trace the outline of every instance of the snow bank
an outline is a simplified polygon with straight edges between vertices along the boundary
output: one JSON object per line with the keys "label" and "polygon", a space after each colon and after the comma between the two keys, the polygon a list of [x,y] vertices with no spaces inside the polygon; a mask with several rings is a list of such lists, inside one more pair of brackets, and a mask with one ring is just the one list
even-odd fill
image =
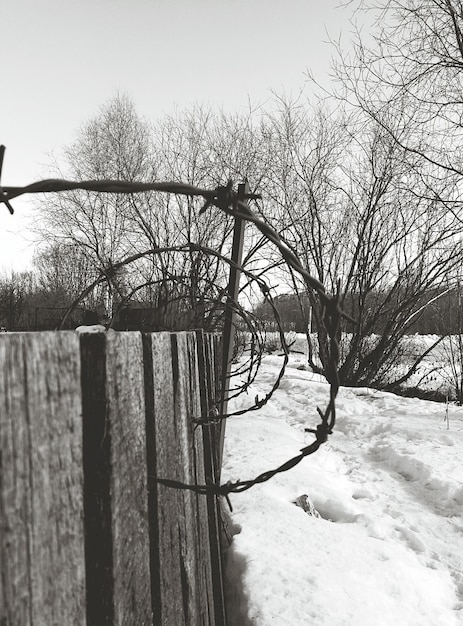
{"label": "snow bank", "polygon": [[[226,557],[227,590],[231,625],[352,625],[455,625],[463,622],[463,467],[461,463],[463,447],[463,412],[458,408],[451,409],[450,430],[444,430],[444,406],[364,389],[341,389],[338,404],[338,423],[334,434],[318,453],[303,460],[296,468],[248,491],[230,496],[234,508],[232,518],[237,531]],[[306,372],[290,367],[272,401],[258,412],[230,419],[227,423],[223,480],[248,479],[295,456],[312,438],[303,431],[317,424],[316,406],[326,406],[328,385]],[[282,360],[273,356],[265,358],[257,382],[249,392],[250,399],[267,391]],[[311,517],[294,504],[296,497],[307,493],[322,517]],[[247,398],[237,397],[233,409],[247,405]]]}

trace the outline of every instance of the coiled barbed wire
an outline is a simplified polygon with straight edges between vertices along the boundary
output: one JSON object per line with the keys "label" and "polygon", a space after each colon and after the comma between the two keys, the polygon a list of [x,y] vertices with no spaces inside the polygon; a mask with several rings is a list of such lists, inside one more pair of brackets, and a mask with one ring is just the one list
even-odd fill
{"label": "coiled barbed wire", "polygon": [[[263,407],[267,403],[278,388],[285,371],[289,358],[289,353],[286,342],[279,312],[271,294],[271,289],[265,280],[260,276],[255,275],[251,270],[242,267],[224,255],[211,248],[194,243],[190,243],[179,246],[173,246],[158,248],[152,248],[128,257],[121,261],[101,270],[99,274],[73,301],[63,315],[59,329],[63,328],[68,318],[84,299],[100,284],[115,276],[122,268],[148,256],[154,256],[169,252],[185,254],[192,252],[201,252],[209,256],[213,256],[229,266],[235,267],[252,282],[256,282],[265,300],[269,304],[278,329],[280,341],[284,354],[284,359],[273,385],[263,398],[256,398],[253,404],[245,408],[229,413],[218,415],[212,421],[217,422],[233,416],[241,415],[249,411],[253,411]],[[247,329],[254,340],[254,352],[251,356],[249,368],[240,368],[240,375],[248,373],[248,379],[235,390],[231,390],[227,400],[231,400],[247,390],[255,380],[264,349],[265,339],[259,336],[259,331],[254,321],[238,302],[228,298],[226,302],[221,303],[222,308],[232,306],[239,317],[244,320]],[[145,286],[159,281],[146,281],[133,289],[119,304],[113,317],[109,323],[108,328],[112,327],[118,311],[137,291]],[[211,422],[207,421],[204,426]],[[256,344],[260,349],[255,348]]]}
{"label": "coiled barbed wire", "polygon": [[[250,480],[242,480],[220,484],[210,481],[203,485],[185,483],[157,477],[157,482],[168,487],[187,490],[200,494],[212,494],[228,498],[230,493],[240,493],[256,485],[267,481],[277,474],[290,470],[306,457],[318,450],[332,432],[336,417],[335,401],[340,386],[338,373],[340,324],[343,313],[339,304],[339,288],[335,296],[328,295],[322,283],[311,275],[274,229],[257,216],[247,205],[246,200],[261,199],[261,194],[237,195],[230,180],[227,185],[208,190],[181,183],[166,182],[156,183],[144,183],[108,180],[78,182],[55,179],[49,179],[21,187],[0,187],[0,201],[13,213],[11,200],[24,194],[49,193],[81,189],[88,191],[111,193],[135,193],[153,191],[204,198],[205,202],[200,214],[211,206],[215,206],[230,216],[253,223],[263,236],[277,248],[288,266],[301,276],[307,287],[317,293],[323,308],[323,320],[329,340],[329,357],[325,369],[325,374],[330,386],[329,400],[325,410],[317,409],[321,421],[315,429],[305,429],[315,435],[315,441],[301,449],[300,453],[276,468],[269,470]],[[222,419],[260,408],[267,403],[281,381],[288,359],[288,350],[278,313],[270,294],[270,289],[262,277],[255,277],[264,296],[270,303],[276,319],[285,359],[283,366],[271,391],[262,399],[257,398],[253,406],[247,409],[218,417]],[[163,250],[172,252],[171,248],[154,248],[134,255],[104,269],[93,283],[85,289],[68,309],[62,323],[73,309],[99,284],[110,279],[118,269],[150,254],[160,254]],[[212,249],[191,243],[175,249],[186,249],[214,255],[230,265],[232,261]],[[251,273],[248,269],[235,265],[242,273],[251,278]],[[0,147],[0,175],[4,152],[4,147]],[[211,424],[211,419],[199,420],[204,426]],[[239,309],[238,303],[232,304]]]}

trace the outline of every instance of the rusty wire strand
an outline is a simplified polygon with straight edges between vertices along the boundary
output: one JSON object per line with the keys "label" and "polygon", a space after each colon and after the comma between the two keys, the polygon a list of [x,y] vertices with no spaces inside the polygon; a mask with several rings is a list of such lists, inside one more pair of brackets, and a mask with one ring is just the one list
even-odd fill
{"label": "rusty wire strand", "polygon": [[[214,190],[202,189],[192,185],[173,182],[139,182],[112,180],[95,180],[73,181],[58,179],[45,179],[26,186],[5,186],[1,187],[0,203],[8,205],[11,200],[24,194],[51,193],[76,190],[96,192],[122,194],[129,194],[153,191],[195,197],[204,197],[207,206],[212,205],[223,206],[224,200],[227,196],[225,191],[228,187],[218,187]],[[245,194],[239,197],[248,200],[261,198],[261,194]]]}
{"label": "rusty wire strand", "polygon": [[[71,304],[63,315],[59,329],[62,329],[67,319],[86,296],[90,294],[99,284],[106,281],[117,273],[121,268],[147,256],[169,252],[188,253],[193,251],[205,253],[210,256],[214,256],[223,262],[237,269],[251,281],[257,282],[260,289],[266,300],[270,305],[279,330],[280,342],[285,353],[285,357],[277,377],[272,387],[263,398],[256,398],[253,405],[232,413],[223,414],[214,418],[214,422],[220,421],[232,416],[241,415],[249,411],[257,410],[266,404],[278,388],[283,376],[289,358],[279,313],[272,299],[269,286],[261,276],[257,276],[251,271],[243,267],[211,248],[193,243],[183,245],[149,249],[131,256],[117,263],[102,269],[96,279],[83,290]],[[229,401],[251,386],[255,379],[259,365],[250,368],[249,377],[245,384],[239,388],[238,393],[229,395]],[[234,307],[237,313],[242,317],[242,306],[233,300],[230,304]],[[123,300],[119,307],[123,307],[124,301],[128,301],[137,290],[143,287],[143,284],[134,289],[131,294]],[[248,328],[254,333],[252,326],[247,324]],[[210,423],[208,419],[204,424]]]}
{"label": "rusty wire strand", "polygon": [[297,465],[306,457],[316,452],[332,433],[335,424],[336,414],[335,402],[340,385],[337,367],[337,360],[339,356],[339,346],[336,337],[339,330],[340,317],[339,312],[339,302],[334,298],[327,306],[326,315],[330,320],[330,330],[334,335],[329,337],[332,341],[330,359],[330,398],[325,411],[317,408],[321,421],[315,429],[305,429],[305,432],[309,432],[315,435],[315,441],[301,449],[299,454],[293,457],[278,467],[264,472],[252,479],[247,480],[229,481],[224,484],[209,482],[203,485],[194,485],[173,480],[157,478],[157,482],[165,486],[178,489],[189,490],[195,493],[204,495],[211,494],[225,497],[232,511],[232,507],[228,496],[232,493],[240,493],[269,480],[278,474],[288,471]]}
{"label": "rusty wire strand", "polygon": [[[336,409],[335,402],[340,385],[338,370],[340,322],[343,315],[339,302],[340,298],[339,287],[335,296],[328,296],[322,283],[310,275],[295,256],[284,243],[276,231],[256,216],[247,205],[231,189],[229,185],[225,188],[221,188],[221,195],[217,194],[218,200],[206,203],[202,210],[207,209],[209,204],[213,204],[228,214],[245,220],[254,223],[261,233],[278,248],[289,267],[301,275],[308,287],[318,292],[324,311],[323,320],[330,340],[327,379],[330,385],[330,398],[325,411],[317,408],[321,421],[315,429],[305,429],[315,435],[315,442],[301,449],[300,454],[288,460],[277,468],[265,472],[250,480],[238,481],[221,484],[210,482],[203,485],[193,485],[174,480],[157,478],[157,482],[168,487],[187,490],[200,494],[213,494],[217,496],[224,496],[232,509],[228,495],[232,493],[240,493],[269,480],[279,473],[285,472],[291,469],[301,462],[304,458],[316,452],[332,433],[336,417]],[[282,345],[285,350],[284,335]],[[285,357],[288,357],[286,348]]]}

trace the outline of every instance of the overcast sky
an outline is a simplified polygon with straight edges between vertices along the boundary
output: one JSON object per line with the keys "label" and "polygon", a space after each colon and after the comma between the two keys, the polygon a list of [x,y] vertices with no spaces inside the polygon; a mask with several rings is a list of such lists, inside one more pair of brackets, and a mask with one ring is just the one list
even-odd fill
{"label": "overcast sky", "polygon": [[[304,87],[307,92],[306,73],[309,68],[321,82],[328,80],[331,52],[327,37],[337,38],[342,31],[343,42],[349,42],[351,10],[338,7],[340,0],[80,0],[3,0],[0,15],[2,30],[0,41],[2,80],[0,104],[0,143],[7,146],[1,183],[5,185],[24,185],[50,176],[52,152],[59,159],[60,149],[73,141],[81,125],[90,118],[119,90],[128,94],[141,115],[153,119],[193,103],[205,103],[231,111],[246,107],[248,102],[263,103],[270,98],[272,90],[295,95]],[[22,268],[29,262],[32,252],[29,225],[25,217],[30,209],[30,201],[18,199],[12,203],[16,214],[11,217],[5,207],[0,206],[0,268]]]}

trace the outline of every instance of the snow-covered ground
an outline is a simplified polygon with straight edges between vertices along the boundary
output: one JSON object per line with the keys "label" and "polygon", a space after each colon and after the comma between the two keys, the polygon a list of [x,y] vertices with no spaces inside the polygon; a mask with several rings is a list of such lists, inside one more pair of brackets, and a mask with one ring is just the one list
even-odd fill
{"label": "snow-covered ground", "polygon": [[[290,471],[248,491],[230,496],[233,507],[232,520],[236,534],[226,556],[226,581],[231,625],[288,626],[308,625],[405,626],[445,626],[463,624],[463,408],[449,406],[449,430],[445,421],[446,405],[363,389],[341,389],[338,397],[336,427],[327,444]],[[265,408],[227,420],[223,480],[249,479],[286,461],[314,439],[303,431],[318,424],[316,406],[325,407],[328,396],[328,385],[311,373],[296,368],[305,358],[295,355],[278,390]],[[273,355],[265,357],[257,379],[248,394],[233,401],[232,410],[251,405],[256,394],[262,397],[272,385],[282,359]],[[310,516],[293,502],[306,493],[322,517]]]}

